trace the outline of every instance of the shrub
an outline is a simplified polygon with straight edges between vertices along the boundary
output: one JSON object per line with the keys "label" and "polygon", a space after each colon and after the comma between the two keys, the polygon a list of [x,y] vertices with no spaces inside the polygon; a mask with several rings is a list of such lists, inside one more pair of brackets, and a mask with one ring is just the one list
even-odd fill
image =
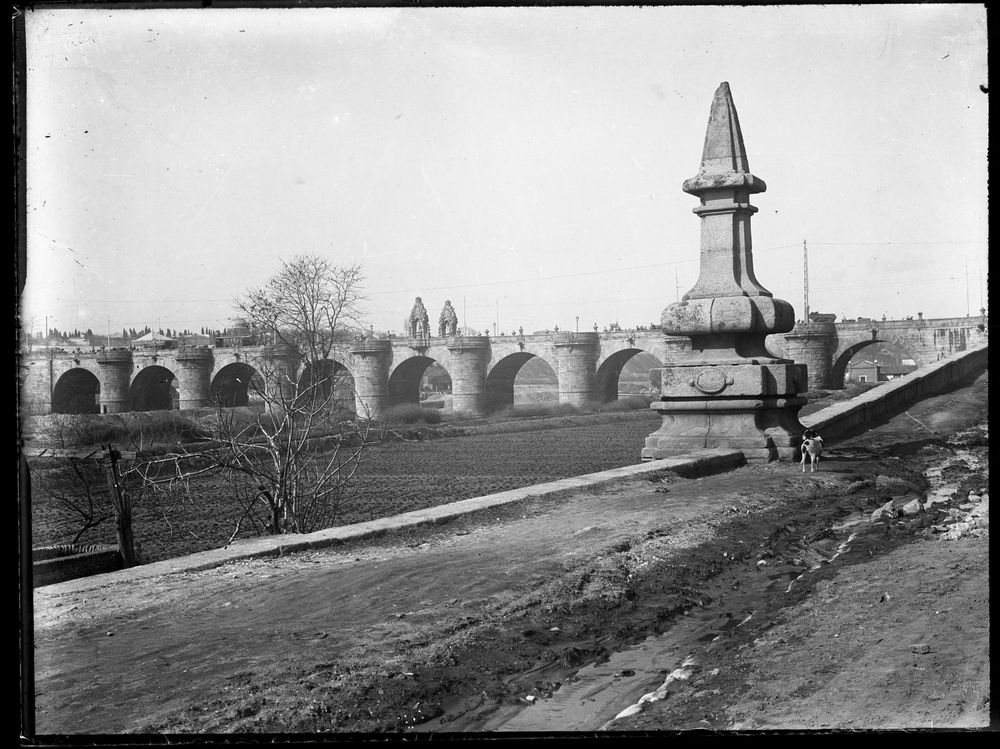
{"label": "shrub", "polygon": [[443,415],[440,409],[422,407],[416,404],[403,404],[386,409],[381,420],[389,424],[412,424],[416,423],[437,424],[443,422]]}
{"label": "shrub", "polygon": [[76,423],[66,427],[63,436],[68,442],[68,446],[86,446],[102,444],[110,442],[119,443],[128,441],[129,429],[123,424],[92,416],[79,417],[79,416],[62,417],[75,420]]}
{"label": "shrub", "polygon": [[600,404],[596,409],[599,412],[618,412],[648,409],[652,400],[651,396],[639,395],[629,395],[619,399]]}
{"label": "shrub", "polygon": [[122,419],[120,423],[125,427],[126,433],[130,432],[135,435],[137,442],[140,435],[145,444],[171,443],[199,441],[210,438],[210,433],[190,418],[173,411],[156,411],[137,414],[128,420]]}
{"label": "shrub", "polygon": [[504,407],[494,412],[492,416],[499,419],[510,418],[549,417],[579,414],[579,409],[571,404],[560,404],[531,403]]}

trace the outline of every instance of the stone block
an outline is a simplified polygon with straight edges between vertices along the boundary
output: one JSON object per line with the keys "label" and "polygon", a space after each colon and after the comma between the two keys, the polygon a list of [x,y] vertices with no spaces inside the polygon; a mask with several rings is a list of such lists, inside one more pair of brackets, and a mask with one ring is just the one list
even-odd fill
{"label": "stone block", "polygon": [[747,333],[752,332],[773,334],[791,331],[794,325],[794,310],[788,302],[768,296],[723,296],[711,298],[694,298],[669,304],[661,315],[661,325],[665,334],[679,336],[696,336],[723,333]]}
{"label": "stone block", "polygon": [[798,364],[749,364],[706,366],[682,366],[663,368],[657,371],[660,395],[664,398],[712,398],[717,396],[732,397],[751,397],[793,395],[806,391],[806,367]]}
{"label": "stone block", "polygon": [[895,518],[897,514],[894,505],[893,500],[890,500],[872,513],[870,518],[871,522],[877,522],[884,519],[891,519]]}
{"label": "stone block", "polygon": [[917,498],[905,504],[900,510],[900,513],[904,516],[911,516],[918,515],[922,509],[922,503]]}

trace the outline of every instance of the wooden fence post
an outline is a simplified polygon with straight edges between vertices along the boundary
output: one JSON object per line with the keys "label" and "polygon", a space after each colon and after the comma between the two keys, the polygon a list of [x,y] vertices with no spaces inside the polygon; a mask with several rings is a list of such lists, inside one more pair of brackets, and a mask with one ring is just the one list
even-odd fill
{"label": "wooden fence post", "polygon": [[109,442],[107,446],[107,460],[105,464],[105,470],[111,497],[115,512],[117,533],[119,548],[125,567],[131,567],[136,565],[132,524],[131,502],[128,496],[122,491],[118,478],[117,464],[120,454]]}
{"label": "wooden fence post", "polygon": [[121,459],[135,459],[139,453],[132,451],[116,451],[110,443],[99,448],[74,449],[52,448],[31,448],[21,451],[25,457],[42,457],[53,458],[62,457],[80,459],[95,459],[104,464],[105,472],[112,503],[115,513],[119,548],[125,567],[136,566],[136,559],[132,523],[132,511],[130,499],[122,489],[118,479],[117,463]]}

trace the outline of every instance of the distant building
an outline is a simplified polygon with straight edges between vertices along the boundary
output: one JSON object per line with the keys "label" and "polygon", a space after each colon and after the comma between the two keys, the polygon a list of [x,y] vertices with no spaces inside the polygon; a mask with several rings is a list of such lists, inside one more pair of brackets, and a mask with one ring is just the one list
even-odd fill
{"label": "distant building", "polygon": [[810,312],[809,317],[809,322],[835,322],[837,317],[836,314],[832,314],[815,312]]}
{"label": "distant building", "polygon": [[133,340],[133,345],[146,348],[174,348],[176,344],[175,339],[153,331]]}
{"label": "distant building", "polygon": [[213,339],[216,347],[234,347],[251,346],[257,343],[256,337],[247,333],[229,331]]}
{"label": "distant building", "polygon": [[892,380],[904,376],[917,369],[916,364],[910,365],[903,364],[901,365],[886,365],[880,368],[879,379]]}
{"label": "distant building", "polygon": [[881,375],[881,366],[876,362],[865,360],[851,365],[846,377],[850,381],[865,383],[877,382],[885,379]]}
{"label": "distant building", "polygon": [[263,345],[267,342],[264,335],[254,332],[250,328],[242,326],[227,328],[218,335],[214,337],[213,342],[216,347],[237,347]]}

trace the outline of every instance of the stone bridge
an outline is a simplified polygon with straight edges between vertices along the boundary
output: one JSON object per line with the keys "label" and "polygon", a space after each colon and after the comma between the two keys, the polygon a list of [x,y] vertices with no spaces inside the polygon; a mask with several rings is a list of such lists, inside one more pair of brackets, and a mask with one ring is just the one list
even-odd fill
{"label": "stone bridge", "polygon": [[[479,415],[514,402],[514,384],[518,371],[531,357],[545,360],[557,377],[559,403],[577,404],[617,399],[619,375],[629,359],[643,351],[665,365],[675,362],[691,346],[689,338],[664,336],[660,331],[566,332],[502,336],[471,336],[408,338],[368,338],[343,346],[333,362],[346,371],[358,411],[376,411],[402,403],[418,403],[421,375],[435,361],[451,375],[454,412]],[[231,406],[246,405],[251,397],[248,386],[267,351],[262,347],[195,347],[190,348],[116,349],[84,352],[50,349],[21,355],[21,409],[25,414],[116,412],[199,408],[215,403]],[[938,319],[801,323],[788,334],[769,336],[768,344],[773,352],[809,366],[809,388],[842,387],[845,369],[853,354],[879,341],[897,344],[921,366],[986,341],[986,317]],[[290,359],[284,365],[301,378],[302,366]]]}
{"label": "stone bridge", "polygon": [[863,349],[876,343],[892,344],[908,354],[918,366],[927,365],[953,354],[987,342],[988,320],[984,310],[979,316],[930,319],[884,320],[864,320],[799,323],[790,333],[769,337],[768,342],[773,351],[808,366],[808,380],[810,389],[839,389],[843,387],[846,369],[853,356]]}

